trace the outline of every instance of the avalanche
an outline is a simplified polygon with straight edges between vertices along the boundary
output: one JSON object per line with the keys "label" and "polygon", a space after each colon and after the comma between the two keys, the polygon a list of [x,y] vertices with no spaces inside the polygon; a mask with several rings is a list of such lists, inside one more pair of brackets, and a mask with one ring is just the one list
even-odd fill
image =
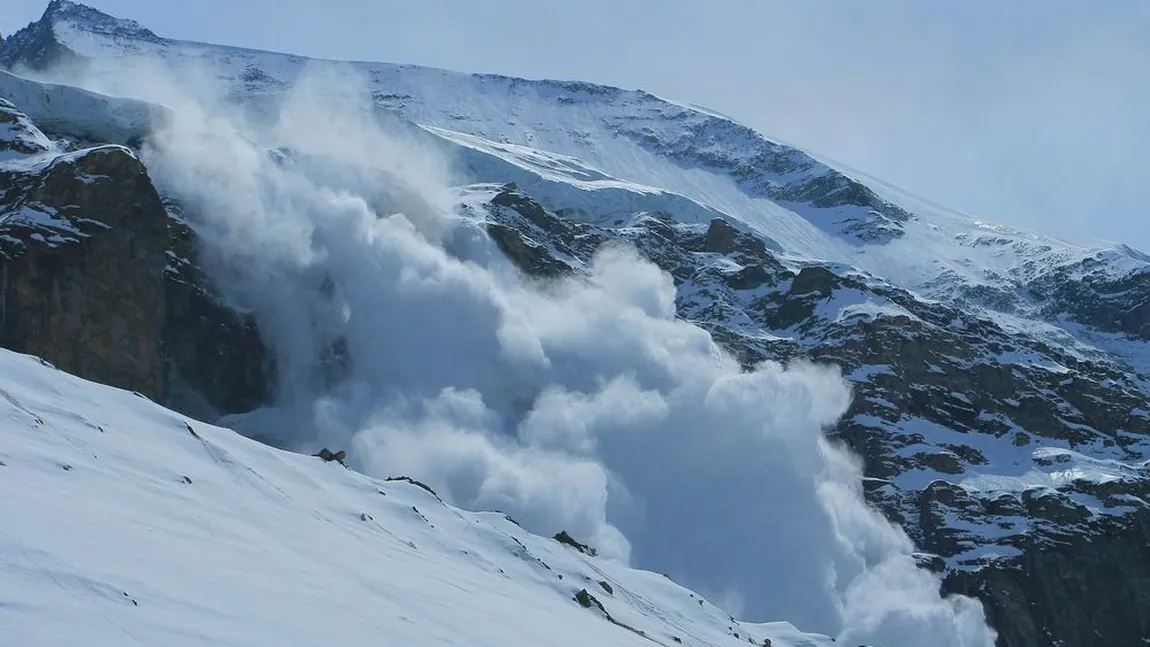
{"label": "avalanche", "polygon": [[[638,212],[665,212],[686,223],[720,218],[759,234],[784,262],[841,261],[931,297],[1014,290],[1057,267],[1116,274],[1145,270],[1145,258],[1125,248],[1102,251],[955,215],[867,179],[870,203],[821,206],[798,189],[858,179],[722,118],[650,95],[585,84],[466,75],[409,66],[313,62],[298,57],[160,39],[138,25],[59,0],[52,4],[54,36],[91,63],[65,81],[150,101],[119,99],[0,74],[0,92],[47,126],[127,140],[161,129],[141,153],[161,191],[187,205],[215,277],[237,305],[255,312],[282,368],[278,403],[219,423],[304,454],[287,454],[163,410],[136,398],[52,373],[29,360],[5,356],[5,487],[21,495],[4,502],[3,586],[0,613],[16,617],[25,642],[70,642],[79,632],[111,641],[248,644],[299,635],[314,643],[396,636],[401,643],[514,642],[553,644],[643,641],[609,617],[659,643],[711,644],[768,638],[785,645],[824,641],[781,625],[738,624],[725,613],[788,620],[855,645],[991,645],[977,602],[940,596],[938,578],[914,567],[909,539],[864,505],[856,461],[821,435],[847,408],[850,385],[823,367],[766,365],[743,373],[707,334],[675,317],[675,287],[668,276],[623,250],[608,249],[587,264],[579,281],[525,282],[485,235],[481,204],[494,183],[515,182],[568,218],[617,225]],[[831,320],[916,315],[860,291],[823,302],[817,315]],[[568,528],[602,551],[593,559],[543,538]],[[337,343],[348,351],[338,389],[316,367]],[[1022,489],[1036,477],[990,476],[963,481],[971,489]],[[305,455],[329,445],[348,449],[351,473]],[[626,563],[665,572],[714,601],[724,612],[657,576],[627,569]],[[373,481],[398,473],[425,480],[447,503],[407,483]],[[605,605],[584,610],[572,598],[584,587]],[[932,429],[923,437],[937,443],[953,431]],[[497,514],[462,510],[506,510],[526,531]],[[1025,298],[1011,317],[1033,315]],[[44,622],[65,614],[76,623]]]}
{"label": "avalanche", "polygon": [[[704,331],[676,317],[674,283],[658,267],[615,245],[600,250],[582,277],[542,284],[524,280],[482,231],[482,216],[456,209],[451,159],[419,137],[376,120],[345,76],[322,69],[299,80],[270,122],[245,122],[227,109],[177,91],[167,98],[175,116],[144,156],[164,190],[182,199],[213,256],[212,269],[233,300],[256,316],[277,357],[281,399],[275,406],[228,421],[246,434],[304,452],[326,443],[352,447],[352,466],[369,474],[412,473],[464,508],[506,510],[540,534],[568,527],[615,557],[662,572],[720,599],[726,609],[758,619],[780,617],[843,639],[900,647],[930,638],[939,646],[989,645],[992,639],[977,601],[940,597],[938,577],[916,568],[910,539],[864,503],[858,463],[821,434],[849,405],[849,388],[834,368],[768,363],[746,373]],[[347,359],[334,384],[321,359],[338,345]],[[342,94],[352,97],[334,104],[327,98]]]}

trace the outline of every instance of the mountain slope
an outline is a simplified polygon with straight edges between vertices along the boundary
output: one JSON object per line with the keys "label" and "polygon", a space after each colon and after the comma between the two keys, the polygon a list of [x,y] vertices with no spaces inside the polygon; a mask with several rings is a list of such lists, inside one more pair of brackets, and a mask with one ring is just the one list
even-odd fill
{"label": "mountain slope", "polygon": [[[645,93],[576,82],[526,80],[492,75],[470,75],[414,66],[314,61],[297,56],[162,39],[132,21],[113,18],[68,0],[52,1],[43,20],[11,36],[0,50],[0,65],[32,72],[47,65],[40,53],[51,50],[73,63],[55,66],[51,75],[116,94],[139,95],[164,102],[172,85],[157,78],[180,78],[240,104],[257,115],[270,115],[299,84],[334,101],[359,101],[364,92],[381,111],[489,153],[523,167],[538,180],[571,184],[587,180],[594,189],[615,181],[632,209],[660,210],[669,197],[696,205],[684,211],[716,212],[755,231],[797,257],[843,262],[934,298],[954,299],[1055,322],[1061,320],[1145,339],[1150,335],[1150,314],[1144,301],[1150,296],[1150,265],[1145,254],[1114,244],[1081,245],[949,212],[855,172],[838,170],[806,154],[774,142],[727,118]],[[567,215],[603,219],[620,210],[606,205],[592,207],[568,189],[569,199],[553,194],[551,206]],[[1105,296],[1134,288],[1141,300],[1128,312],[1113,312]],[[521,156],[505,154],[509,146],[529,149],[550,168],[545,175]],[[1068,293],[1054,288],[1069,281],[1085,281],[1087,289]],[[505,174],[488,175],[480,169],[474,181],[507,181]],[[578,159],[577,169],[557,160]]]}
{"label": "mountain slope", "polygon": [[[674,318],[674,290],[670,278],[621,249],[596,255],[590,275],[547,287],[522,278],[472,215],[437,212],[412,185],[334,159],[284,147],[268,151],[223,133],[235,147],[219,154],[217,134],[193,133],[212,162],[253,156],[260,163],[247,175],[220,168],[231,178],[259,180],[246,188],[220,189],[214,177],[201,176],[195,185],[214,187],[207,196],[172,183],[164,187],[189,200],[168,199],[169,266],[130,263],[127,278],[174,285],[177,296],[219,287],[183,255],[190,246],[210,260],[219,226],[245,225],[232,209],[256,199],[251,187],[286,191],[291,208],[276,207],[274,225],[289,232],[294,218],[318,215],[311,238],[346,247],[337,255],[321,254],[328,266],[284,266],[262,246],[294,242],[255,231],[224,261],[239,264],[233,287],[268,278],[272,283],[252,286],[258,296],[288,294],[279,317],[257,303],[258,326],[276,351],[281,373],[306,384],[313,375],[329,390],[313,402],[298,394],[228,421],[251,436],[311,454],[322,441],[349,448],[348,465],[379,476],[412,471],[450,499],[477,510],[504,508],[541,533],[565,527],[598,544],[605,554],[625,558],[633,541],[643,565],[668,566],[677,577],[704,584],[732,608],[739,603],[732,590],[754,596],[754,618],[786,617],[857,640],[897,647],[942,634],[947,645],[986,645],[990,639],[978,606],[967,598],[939,596],[939,579],[916,568],[909,541],[863,503],[857,469],[841,449],[825,442],[820,431],[847,402],[846,388],[831,370],[776,366],[745,374],[699,329]],[[220,352],[218,319],[165,306],[174,329],[192,331],[142,348],[182,368],[204,367],[228,397],[242,394],[241,359]],[[48,300],[49,312],[13,311],[17,324],[80,319],[88,330],[119,322],[125,312],[159,310],[155,295],[132,295],[86,310],[83,300]],[[416,209],[414,223],[442,228],[439,235],[424,236],[402,215],[382,218],[366,210],[341,208],[360,178],[369,184],[354,189],[384,210],[393,199]],[[515,309],[522,333],[505,339],[520,347],[504,348],[493,331],[487,296],[527,303]],[[188,158],[167,156],[164,131],[145,147],[150,171],[171,179]],[[155,225],[155,216],[101,228],[102,236],[130,241]],[[93,347],[74,335],[41,349],[48,357],[92,356]],[[435,429],[410,429],[402,419],[381,425],[355,416],[394,416],[413,404]],[[601,439],[604,449],[580,456],[563,439],[617,429]],[[39,270],[44,283],[68,279],[78,265],[66,262]],[[82,202],[68,205],[68,221],[85,222],[102,210]],[[728,443],[713,444],[695,421],[701,417],[718,423]],[[798,394],[793,405],[763,410],[747,389],[769,399]],[[93,250],[92,237],[63,241],[58,248],[79,255]],[[731,456],[716,464],[694,461],[694,449],[708,447]],[[607,495],[616,506],[625,486],[633,509],[608,519]],[[884,597],[863,599],[853,592],[882,577]],[[533,335],[545,349],[542,365],[521,353]],[[760,491],[744,488],[726,469],[735,464]],[[350,438],[327,424],[344,415],[354,427]],[[204,210],[214,196],[222,222],[212,223]],[[832,525],[843,515],[853,519],[846,537]],[[56,152],[36,152],[35,164],[53,164]],[[485,200],[483,187],[471,187],[463,201]],[[318,188],[323,181],[351,183],[338,192]],[[117,282],[108,276],[91,275],[95,289]],[[482,429],[502,417],[521,427]],[[568,400],[584,411],[563,423]],[[658,443],[658,461],[645,460],[650,442]],[[52,234],[49,228],[32,227],[31,240]],[[841,574],[833,588],[824,578],[829,568]],[[584,335],[604,336],[614,354]],[[742,525],[738,532],[712,533],[732,522]],[[625,403],[631,396],[648,404],[638,411]],[[695,524],[685,510],[693,509],[709,522]],[[20,245],[0,238],[18,261]],[[253,252],[268,273],[253,273]],[[102,187],[106,176],[91,176],[87,185]],[[917,609],[913,623],[900,618],[908,608]],[[427,271],[455,277],[416,279]],[[631,521],[625,538],[613,524]],[[849,534],[872,547],[864,554]],[[400,387],[408,391],[403,402],[392,397]],[[22,293],[50,297],[50,289]],[[632,285],[637,272],[647,284]],[[56,85],[48,93],[73,91]]]}
{"label": "mountain slope", "polygon": [[[69,0],[55,0],[41,21],[11,36],[0,50],[0,66],[34,72],[56,62],[51,75],[116,94],[143,95],[163,101],[170,85],[154,77],[168,75],[201,85],[260,114],[269,114],[301,83],[332,100],[360,100],[356,93],[367,92],[378,109],[486,151],[518,146],[541,153],[551,171],[539,179],[621,182],[636,209],[658,210],[665,196],[680,196],[703,211],[717,212],[754,230],[798,257],[844,262],[935,298],[961,298],[973,304],[1080,323],[1145,339],[1150,333],[1145,304],[1126,314],[1096,316],[1106,297],[1128,282],[1146,298],[1147,256],[1119,244],[1082,245],[954,214],[856,173],[836,169],[804,153],[773,142],[727,118],[645,93],[576,82],[534,81],[491,75],[470,75],[414,66],[316,61],[297,56],[162,39],[133,21],[113,18]],[[607,217],[618,209],[588,209],[584,198],[570,204],[555,195],[553,208],[586,217]],[[1074,294],[1053,294],[1054,303],[1040,304],[1060,279],[1089,279],[1092,290]],[[500,158],[541,175],[520,156],[499,154]],[[579,160],[579,169],[555,161],[562,158]],[[476,181],[506,181],[507,177],[485,177],[481,171]],[[50,61],[40,60],[47,49],[56,52]]]}
{"label": "mountain slope", "polygon": [[[137,395],[80,380],[26,356],[0,350],[0,519],[0,612],[7,642],[23,645],[121,645],[126,641],[170,645],[323,645],[384,640],[400,644],[539,645],[743,645],[771,638],[773,646],[824,645],[828,639],[798,633],[786,625],[740,625],[702,598],[655,573],[635,571],[552,540],[530,535],[500,513],[470,513],[452,508],[415,483],[372,479],[321,459],[282,452],[163,409]],[[600,603],[586,608],[575,598],[583,590]]]}
{"label": "mountain slope", "polygon": [[[841,171],[715,114],[649,95],[588,84],[467,75],[410,66],[323,63],[292,56],[162,39],[140,26],[64,0],[55,0],[41,20],[0,45],[0,63],[20,71],[187,108],[178,84],[224,99],[204,105],[221,113],[238,107],[253,121],[282,119],[305,95],[319,98],[311,119],[329,104],[369,105],[374,117],[452,160],[460,193],[452,206],[464,221],[480,226],[523,273],[537,277],[589,274],[595,251],[615,241],[633,245],[674,278],[676,315],[707,330],[748,368],[763,360],[805,357],[840,365],[854,388],[854,399],[834,431],[864,458],[868,498],[909,532],[924,552],[923,563],[944,572],[951,587],[984,600],[1005,645],[1124,645],[1150,631],[1144,600],[1150,589],[1142,555],[1148,537],[1150,398],[1150,266],[1145,255],[1121,246],[1076,244],[952,214],[858,173]],[[284,147],[274,137],[258,144],[297,180],[384,202],[352,181],[376,160],[316,160]],[[198,188],[160,186],[171,202],[191,198],[184,219],[210,234],[211,210],[231,213],[225,199],[196,202]],[[396,357],[356,354],[372,345],[354,341],[355,327],[336,323],[324,333],[352,367],[397,361]],[[330,275],[293,295],[330,304],[330,314],[363,306],[330,295],[352,289]],[[57,125],[53,136],[69,135],[76,117],[60,119],[59,103],[29,101],[28,114]],[[160,181],[166,179],[163,153],[144,157]],[[0,76],[0,90],[28,82]],[[256,313],[269,330],[277,313]],[[1060,581],[1064,567],[1072,572],[1073,589]],[[1090,566],[1060,566],[1078,556]]]}

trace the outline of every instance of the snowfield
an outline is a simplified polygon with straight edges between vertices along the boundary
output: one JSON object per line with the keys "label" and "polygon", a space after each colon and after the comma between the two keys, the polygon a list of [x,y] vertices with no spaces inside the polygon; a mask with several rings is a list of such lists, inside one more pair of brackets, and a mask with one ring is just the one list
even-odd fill
{"label": "snowfield", "polygon": [[[106,142],[131,148],[178,223],[193,232],[207,294],[252,317],[276,373],[258,409],[201,409],[214,426],[175,413],[136,395],[86,382],[25,356],[0,353],[0,486],[10,493],[0,505],[0,631],[20,644],[325,645],[334,643],[588,645],[827,645],[832,640],[782,623],[744,623],[779,618],[852,645],[990,647],[996,630],[1047,631],[1067,607],[1038,590],[963,579],[961,590],[994,604],[940,594],[941,578],[1018,564],[1042,549],[1098,542],[1147,510],[1150,256],[1118,244],[1066,241],[954,213],[845,167],[771,140],[719,114],[645,93],[576,82],[472,75],[408,65],[336,62],[161,38],[141,26],[65,0],[53,0],[43,20],[6,38],[0,52],[0,96],[0,172],[31,186],[37,174]],[[42,243],[79,240],[37,202],[0,207],[0,224],[26,225]],[[1100,607],[1120,607],[1125,585],[1085,576]],[[599,548],[597,556],[548,538],[562,529]],[[347,469],[309,454],[324,448],[348,451]],[[34,64],[55,54],[57,67],[46,73]],[[1076,627],[1123,624],[1075,620]]]}
{"label": "snowfield", "polygon": [[[157,645],[174,647],[361,644],[494,646],[761,645],[766,637],[779,647],[829,645],[829,638],[798,632],[788,624],[741,625],[701,597],[654,573],[634,570],[525,531],[500,512],[468,513],[442,503],[435,495],[408,481],[378,481],[320,459],[276,450],[223,429],[185,418],[134,394],[81,380],[26,356],[0,350],[0,566],[0,621],[6,645],[23,647]],[[604,606],[584,608],[575,598],[584,589]]]}

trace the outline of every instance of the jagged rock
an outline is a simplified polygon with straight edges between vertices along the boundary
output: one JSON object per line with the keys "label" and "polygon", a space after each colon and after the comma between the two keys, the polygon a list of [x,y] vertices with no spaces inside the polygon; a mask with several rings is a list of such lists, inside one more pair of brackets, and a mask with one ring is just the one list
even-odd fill
{"label": "jagged rock", "polygon": [[1029,550],[1008,563],[993,564],[975,572],[961,571],[951,573],[947,580],[947,590],[978,596],[985,605],[989,621],[999,629],[1001,644],[1011,647],[1047,647],[1057,641],[1066,645],[1139,645],[1150,633],[1147,602],[1150,596],[1150,512],[1144,511],[1129,519],[1129,527],[1090,537],[1068,537],[1058,544]]}
{"label": "jagged rock", "polygon": [[[420,481],[407,476],[392,476],[385,479],[386,481],[391,482],[399,481],[406,482],[422,489],[429,493],[437,499],[441,500],[437,493],[429,486]],[[515,520],[505,515],[508,520],[517,525],[520,525]]]}
{"label": "jagged rock", "polygon": [[514,229],[498,223],[486,223],[486,229],[489,235],[504,254],[510,260],[526,274],[535,276],[554,277],[570,273],[572,268],[552,257],[544,246],[524,237]]}
{"label": "jagged rock", "polygon": [[567,545],[577,550],[582,553],[593,556],[598,553],[593,547],[575,540],[565,529],[555,535],[554,539],[560,543]]}
{"label": "jagged rock", "polygon": [[166,401],[177,410],[209,417],[221,414],[250,411],[271,399],[275,371],[274,360],[265,347],[253,317],[226,307],[213,292],[211,284],[200,267],[197,241],[194,232],[181,218],[178,207],[169,204],[169,225],[170,239],[165,277],[165,316],[163,345],[168,384]]}
{"label": "jagged rock", "polygon": [[[1062,316],[1099,330],[1126,334],[1137,339],[1150,340],[1150,269],[1141,269],[1118,275],[1108,270],[1104,258],[1092,257],[1070,265],[1057,267],[1041,273],[1025,286],[1025,292],[1037,301],[1044,304],[1043,313],[1052,318]],[[1128,252],[1138,256],[1132,249]]]}
{"label": "jagged rock", "polygon": [[584,250],[597,242],[585,239],[577,241],[582,228],[567,222],[518,190],[513,183],[505,186],[492,197],[488,205],[489,220],[484,223],[486,231],[501,252],[524,273],[530,276],[552,278],[572,274],[576,269],[573,263],[575,252],[570,245],[579,245]]}
{"label": "jagged rock", "polygon": [[343,465],[346,458],[346,453],[343,449],[336,452],[333,452],[326,448],[322,448],[320,451],[313,455],[320,458],[326,462],[338,462]]}
{"label": "jagged rock", "polygon": [[708,228],[704,245],[704,251],[714,253],[726,254],[734,251],[734,243],[738,232],[728,223],[724,220],[720,219],[713,219]]}
{"label": "jagged rock", "polygon": [[[706,252],[732,255],[738,262],[749,265],[767,265],[771,271],[781,268],[770,252],[767,244],[763,239],[752,234],[738,230],[725,220],[718,218],[711,220],[705,235],[702,250]],[[665,237],[678,238],[678,233],[673,227],[666,225],[666,233],[659,232]],[[689,245],[689,235],[682,242]]]}
{"label": "jagged rock", "polygon": [[50,18],[65,8],[65,4],[72,4],[53,0],[48,6],[41,20],[33,23],[9,35],[3,42],[3,48],[0,48],[0,68],[11,69],[16,66],[24,66],[32,70],[40,71],[55,67],[66,66],[81,69],[82,61],[78,56],[55,38]]}
{"label": "jagged rock", "polygon": [[591,608],[593,607],[598,609],[607,616],[610,617],[602,603],[585,589],[582,589],[574,595],[574,599],[582,606],[586,608]]}

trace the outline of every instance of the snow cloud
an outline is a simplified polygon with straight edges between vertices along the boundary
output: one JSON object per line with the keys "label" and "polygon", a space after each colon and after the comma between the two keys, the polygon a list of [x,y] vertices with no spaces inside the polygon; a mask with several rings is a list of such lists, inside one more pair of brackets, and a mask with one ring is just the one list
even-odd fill
{"label": "snow cloud", "polygon": [[543,284],[525,282],[495,248],[475,219],[456,207],[467,176],[455,172],[447,150],[429,135],[375,115],[350,69],[334,64],[312,68],[282,100],[235,111],[211,92],[211,83],[172,85],[164,74],[125,75],[116,91],[167,103],[176,115],[145,155],[163,190],[181,199],[206,244],[206,260],[213,276],[235,305],[253,310],[280,364],[278,405],[228,421],[244,433],[299,451],[347,448],[352,467],[375,476],[410,475],[463,508],[500,509],[541,534],[567,530],[614,558],[666,573],[754,620],[785,619],[853,644],[868,643],[892,647],[990,647],[994,640],[976,601],[940,597],[938,578],[915,567],[910,540],[863,503],[859,464],[822,434],[850,404],[850,388],[833,366],[766,364],[746,373],[702,330],[676,318],[671,278],[624,246],[601,249],[586,276]]}

